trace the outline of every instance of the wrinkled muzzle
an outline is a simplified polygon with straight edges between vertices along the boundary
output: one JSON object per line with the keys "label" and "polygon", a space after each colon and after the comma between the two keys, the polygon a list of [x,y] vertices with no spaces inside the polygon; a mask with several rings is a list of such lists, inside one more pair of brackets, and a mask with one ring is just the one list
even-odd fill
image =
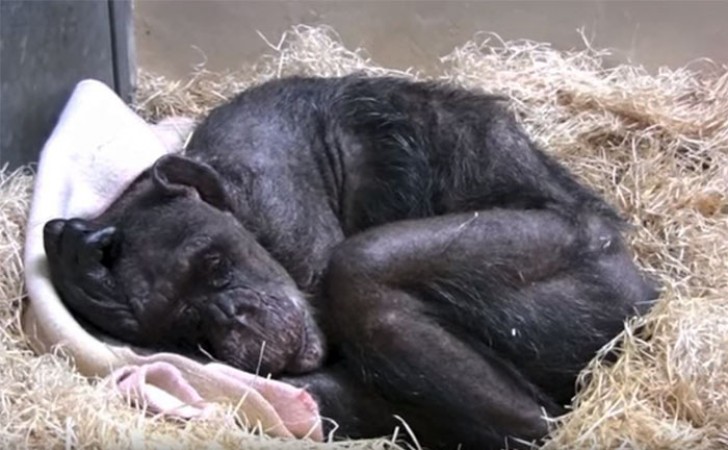
{"label": "wrinkled muzzle", "polygon": [[266,296],[259,301],[251,302],[249,297],[261,295],[238,291],[234,301],[218,300],[208,309],[209,314],[203,325],[203,331],[214,357],[240,369],[265,376],[269,374],[276,375],[284,372],[293,373],[308,372],[321,366],[324,356],[324,344],[322,334],[307,309],[298,300],[287,295]]}

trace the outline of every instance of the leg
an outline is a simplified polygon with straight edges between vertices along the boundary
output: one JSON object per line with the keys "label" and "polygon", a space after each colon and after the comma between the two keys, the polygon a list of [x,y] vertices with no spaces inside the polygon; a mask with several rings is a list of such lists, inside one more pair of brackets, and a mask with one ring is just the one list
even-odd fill
{"label": "leg", "polygon": [[[456,446],[459,442],[468,448],[501,448],[509,436],[527,440],[542,438],[548,430],[542,413],[558,414],[562,411],[549,394],[534,382],[542,366],[548,367],[548,356],[542,356],[538,346],[550,345],[553,353],[573,350],[564,346],[581,345],[580,336],[569,335],[570,323],[581,318],[572,315],[585,310],[582,298],[589,293],[590,284],[582,284],[576,275],[587,259],[597,257],[584,252],[584,240],[567,221],[547,211],[490,211],[402,222],[373,229],[345,241],[333,254],[327,280],[329,302],[326,315],[333,342],[339,342],[351,367],[350,375],[380,393],[395,413],[402,414],[427,446]],[[536,357],[527,370],[514,362],[534,348]]]}

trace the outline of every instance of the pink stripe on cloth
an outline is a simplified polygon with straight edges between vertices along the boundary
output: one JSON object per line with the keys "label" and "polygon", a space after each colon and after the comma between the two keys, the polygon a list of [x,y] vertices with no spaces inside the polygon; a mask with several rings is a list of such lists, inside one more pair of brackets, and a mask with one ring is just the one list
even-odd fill
{"label": "pink stripe on cloth", "polygon": [[303,389],[281,382],[234,369],[223,364],[211,363],[206,366],[215,371],[221,376],[225,376],[249,386],[258,392],[271,404],[278,414],[286,428],[296,437],[306,437],[318,441],[323,441],[323,433],[318,405],[308,392]]}
{"label": "pink stripe on cloth", "polygon": [[207,417],[214,408],[214,403],[205,402],[197,391],[184,377],[181,371],[171,364],[164,362],[158,362],[139,366],[135,365],[126,366],[116,370],[109,375],[108,379],[126,399],[150,412],[179,417],[184,419],[203,418]]}
{"label": "pink stripe on cloth", "polygon": [[[131,402],[151,413],[187,419],[207,418],[215,409],[217,404],[206,400],[202,396],[175,365],[165,361],[157,361],[145,364],[124,366],[111,373],[107,379],[121,395]],[[319,441],[323,441],[323,433],[317,404],[305,390],[282,382],[262,377],[235,369],[220,363],[205,364],[205,370],[214,375],[218,382],[222,380],[232,385],[243,387],[241,401],[245,402],[247,395],[260,395],[270,404],[285,428],[292,435],[299,438],[307,438]]]}

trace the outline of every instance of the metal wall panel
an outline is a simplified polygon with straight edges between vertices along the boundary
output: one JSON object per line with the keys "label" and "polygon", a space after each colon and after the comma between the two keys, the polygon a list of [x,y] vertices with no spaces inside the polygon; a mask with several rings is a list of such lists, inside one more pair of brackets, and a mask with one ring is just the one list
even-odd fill
{"label": "metal wall panel", "polygon": [[104,82],[128,99],[133,85],[133,60],[129,59],[133,51],[130,1],[24,0],[1,0],[0,5],[0,163],[11,168],[36,161],[45,140],[52,130],[63,107],[76,83],[85,78],[94,78]]}

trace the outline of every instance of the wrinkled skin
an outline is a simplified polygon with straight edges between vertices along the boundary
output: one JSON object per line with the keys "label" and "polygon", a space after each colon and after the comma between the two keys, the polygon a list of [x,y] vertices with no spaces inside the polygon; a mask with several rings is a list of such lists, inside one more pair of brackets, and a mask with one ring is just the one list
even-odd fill
{"label": "wrinkled skin", "polygon": [[311,390],[325,415],[337,421],[339,436],[364,437],[388,434],[402,416],[425,446],[433,448],[494,448],[542,438],[548,429],[541,413],[559,415],[574,393],[576,376],[597,350],[621,330],[624,319],[645,311],[657,293],[636,269],[619,233],[624,223],[602,199],[578,182],[561,166],[534,146],[502,104],[502,99],[439,85],[384,78],[347,77],[334,79],[293,78],[270,82],[247,91],[211,113],[195,132],[184,157],[167,156],[138,178],[114,205],[94,220],[55,220],[46,226],[46,246],[53,281],[69,307],[94,327],[132,343],[182,351],[200,347],[236,367],[270,373]]}

